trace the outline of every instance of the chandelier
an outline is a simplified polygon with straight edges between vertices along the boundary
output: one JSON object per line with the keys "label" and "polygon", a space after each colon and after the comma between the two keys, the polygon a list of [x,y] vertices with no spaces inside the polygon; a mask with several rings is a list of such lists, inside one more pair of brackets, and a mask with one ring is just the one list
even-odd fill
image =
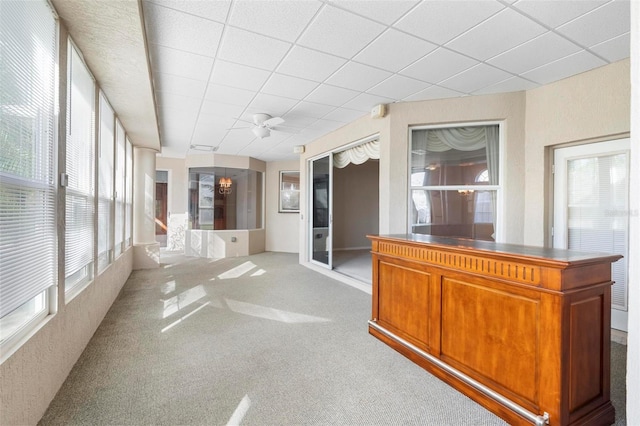
{"label": "chandelier", "polygon": [[223,195],[227,195],[231,193],[231,189],[232,181],[230,178],[226,177],[221,177],[219,181],[219,193]]}

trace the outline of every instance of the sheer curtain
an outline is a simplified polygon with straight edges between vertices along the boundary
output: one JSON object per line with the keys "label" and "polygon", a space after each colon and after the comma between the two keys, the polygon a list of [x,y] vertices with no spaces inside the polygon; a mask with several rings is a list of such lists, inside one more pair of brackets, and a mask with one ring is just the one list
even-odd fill
{"label": "sheer curtain", "polygon": [[352,163],[357,165],[365,162],[370,159],[379,159],[380,155],[379,140],[375,140],[364,143],[334,154],[333,161],[334,167],[343,168]]}

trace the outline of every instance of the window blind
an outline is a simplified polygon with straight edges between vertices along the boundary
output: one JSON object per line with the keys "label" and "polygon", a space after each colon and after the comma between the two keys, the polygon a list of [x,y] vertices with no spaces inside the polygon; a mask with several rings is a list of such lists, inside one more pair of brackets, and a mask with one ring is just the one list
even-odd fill
{"label": "window blind", "polygon": [[94,183],[95,165],[94,110],[95,88],[93,78],[73,45],[69,42],[69,79],[67,105],[67,127],[66,170],[68,177],[68,184],[66,190],[65,249],[65,289],[69,290],[75,286],[92,278],[94,235]]}
{"label": "window blind", "polygon": [[100,93],[99,107],[100,113],[99,158],[98,207],[98,270],[103,270],[107,265],[111,263],[112,257],[113,240],[112,236],[111,211],[113,188],[114,144],[114,130],[115,120],[113,111],[108,102],[102,93]]}
{"label": "window blind", "polygon": [[57,267],[55,157],[54,123],[56,48],[56,22],[46,2],[3,2],[0,6],[0,60],[2,73],[0,83],[0,319],[56,284]]}
{"label": "window blind", "polygon": [[115,177],[115,218],[114,222],[115,240],[115,255],[117,256],[122,252],[124,237],[125,215],[125,162],[126,164],[125,154],[126,150],[125,145],[125,131],[118,119],[116,122],[116,154]]}

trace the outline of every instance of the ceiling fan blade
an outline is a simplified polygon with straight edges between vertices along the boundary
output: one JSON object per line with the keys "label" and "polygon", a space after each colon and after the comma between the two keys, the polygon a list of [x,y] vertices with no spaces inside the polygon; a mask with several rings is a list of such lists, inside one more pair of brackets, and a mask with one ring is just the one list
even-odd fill
{"label": "ceiling fan blade", "polygon": [[270,129],[274,131],[281,132],[281,133],[296,134],[300,133],[300,130],[288,127],[277,127],[275,128],[271,127]]}
{"label": "ceiling fan blade", "polygon": [[269,119],[264,121],[262,124],[268,127],[272,127],[282,123],[285,121],[283,118],[279,117],[273,117]]}
{"label": "ceiling fan blade", "polygon": [[252,127],[235,127],[231,128],[224,129],[227,130],[238,130],[245,129],[249,129]]}

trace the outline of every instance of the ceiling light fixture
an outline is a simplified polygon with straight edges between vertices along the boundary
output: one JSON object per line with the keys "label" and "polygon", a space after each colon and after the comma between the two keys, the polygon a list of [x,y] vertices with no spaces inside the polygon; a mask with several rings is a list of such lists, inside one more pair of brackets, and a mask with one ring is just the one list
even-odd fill
{"label": "ceiling light fixture", "polygon": [[261,139],[270,136],[270,130],[266,127],[259,126],[252,128],[252,131],[255,136]]}
{"label": "ceiling light fixture", "polygon": [[227,195],[231,193],[231,189],[232,181],[230,178],[226,177],[226,167],[225,170],[225,176],[220,178],[219,181],[219,193],[223,195]]}

